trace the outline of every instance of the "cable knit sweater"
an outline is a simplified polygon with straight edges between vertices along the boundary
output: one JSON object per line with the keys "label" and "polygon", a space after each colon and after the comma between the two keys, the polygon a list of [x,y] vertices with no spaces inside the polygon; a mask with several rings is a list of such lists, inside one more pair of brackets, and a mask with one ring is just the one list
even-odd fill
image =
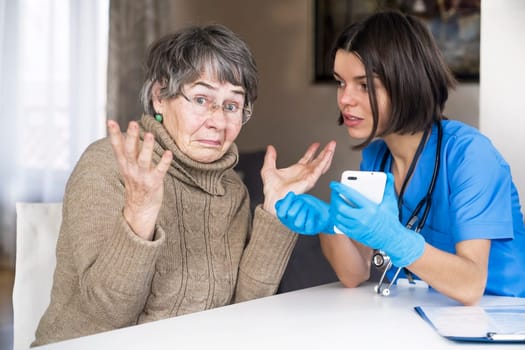
{"label": "cable knit sweater", "polygon": [[274,217],[260,207],[256,208],[252,225],[247,189],[233,169],[239,157],[235,144],[221,159],[209,164],[195,162],[181,153],[163,127],[150,116],[143,116],[140,122],[142,139],[145,131],[153,132],[156,140],[153,162],[157,164],[164,150],[171,150],[175,156],[164,182],[164,200],[157,220],[153,241],[145,241],[134,234],[123,218],[124,186],[108,138],[96,142],[89,146],[77,164],[67,184],[63,209],[63,220],[56,249],[57,260],[50,304],[39,323],[34,346],[189,313],[270,295],[275,293],[297,238]]}

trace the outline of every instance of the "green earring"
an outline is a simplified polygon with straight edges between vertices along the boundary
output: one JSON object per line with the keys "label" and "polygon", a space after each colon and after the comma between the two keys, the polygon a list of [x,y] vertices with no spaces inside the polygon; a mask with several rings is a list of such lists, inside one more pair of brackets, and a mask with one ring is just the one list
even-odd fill
{"label": "green earring", "polygon": [[162,114],[158,113],[157,112],[154,116],[155,119],[160,123],[162,123],[163,119],[163,118]]}

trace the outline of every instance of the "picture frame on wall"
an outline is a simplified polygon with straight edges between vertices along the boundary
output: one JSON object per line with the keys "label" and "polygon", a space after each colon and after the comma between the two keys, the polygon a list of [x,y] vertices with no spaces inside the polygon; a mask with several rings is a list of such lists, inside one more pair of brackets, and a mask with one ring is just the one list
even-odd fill
{"label": "picture frame on wall", "polygon": [[443,54],[445,60],[458,81],[463,82],[479,82],[480,32],[481,0],[314,0],[314,82],[320,83],[333,81],[330,52],[333,44],[339,33],[349,24],[383,9],[395,9],[420,18],[427,26],[434,37]]}

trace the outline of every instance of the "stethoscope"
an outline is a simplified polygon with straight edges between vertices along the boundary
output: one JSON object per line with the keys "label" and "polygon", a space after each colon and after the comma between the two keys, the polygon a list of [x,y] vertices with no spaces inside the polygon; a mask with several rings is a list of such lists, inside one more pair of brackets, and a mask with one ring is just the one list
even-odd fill
{"label": "stethoscope", "polygon": [[[436,182],[439,170],[441,154],[441,146],[443,134],[441,123],[438,120],[437,125],[438,134],[435,161],[432,178],[429,185],[426,195],[420,200],[407,221],[406,228],[411,229],[417,221],[414,231],[419,233],[424,225],[430,210],[432,197]],[[410,283],[414,283],[412,273],[405,268],[398,267],[393,277],[389,283],[385,281],[387,273],[393,265],[389,256],[385,254],[382,250],[374,250],[372,262],[376,267],[380,268],[386,265],[381,275],[379,282],[374,288],[375,292],[384,296],[390,295],[390,289],[397,279],[403,269]],[[401,188],[398,199],[399,220],[402,222],[402,215],[403,195],[408,182],[414,172],[416,164],[422,152],[431,128],[426,130],[419,144],[404,181]],[[380,169],[385,170],[387,160],[390,156],[390,153],[387,149],[381,163]],[[418,216],[424,206],[424,210],[420,220]]]}

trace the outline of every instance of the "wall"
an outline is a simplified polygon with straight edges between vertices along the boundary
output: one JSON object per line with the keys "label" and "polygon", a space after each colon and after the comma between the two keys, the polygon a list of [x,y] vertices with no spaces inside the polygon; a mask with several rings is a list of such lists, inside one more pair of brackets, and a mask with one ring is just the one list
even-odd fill
{"label": "wall", "polygon": [[[335,96],[335,85],[312,84],[313,50],[313,1],[295,0],[269,0],[265,1],[247,0],[221,0],[219,7],[214,0],[176,0],[172,5],[174,28],[196,23],[218,22],[226,25],[238,33],[250,46],[256,58],[260,74],[260,91],[253,118],[244,127],[237,141],[241,151],[247,151],[265,148],[267,144],[275,145],[278,152],[278,166],[284,166],[296,161],[311,142],[318,141],[324,144],[330,140],[335,139],[338,145],[330,171],[322,177],[312,193],[325,199],[329,198],[328,182],[339,178],[343,169],[358,169],[361,154],[350,150],[351,142],[344,128],[336,126],[338,113]],[[479,111],[478,102],[479,89],[478,84],[459,85],[456,91],[452,92],[445,112],[450,118],[462,120],[477,127]]]}
{"label": "wall", "polygon": [[525,141],[523,135],[525,135],[525,119],[523,111],[523,106],[525,74],[523,67],[525,55],[525,43],[523,36],[525,29],[525,0],[482,0],[481,43],[481,68],[482,74],[480,82],[480,130],[489,136],[511,166],[514,180],[519,190],[522,206],[525,200]]}

